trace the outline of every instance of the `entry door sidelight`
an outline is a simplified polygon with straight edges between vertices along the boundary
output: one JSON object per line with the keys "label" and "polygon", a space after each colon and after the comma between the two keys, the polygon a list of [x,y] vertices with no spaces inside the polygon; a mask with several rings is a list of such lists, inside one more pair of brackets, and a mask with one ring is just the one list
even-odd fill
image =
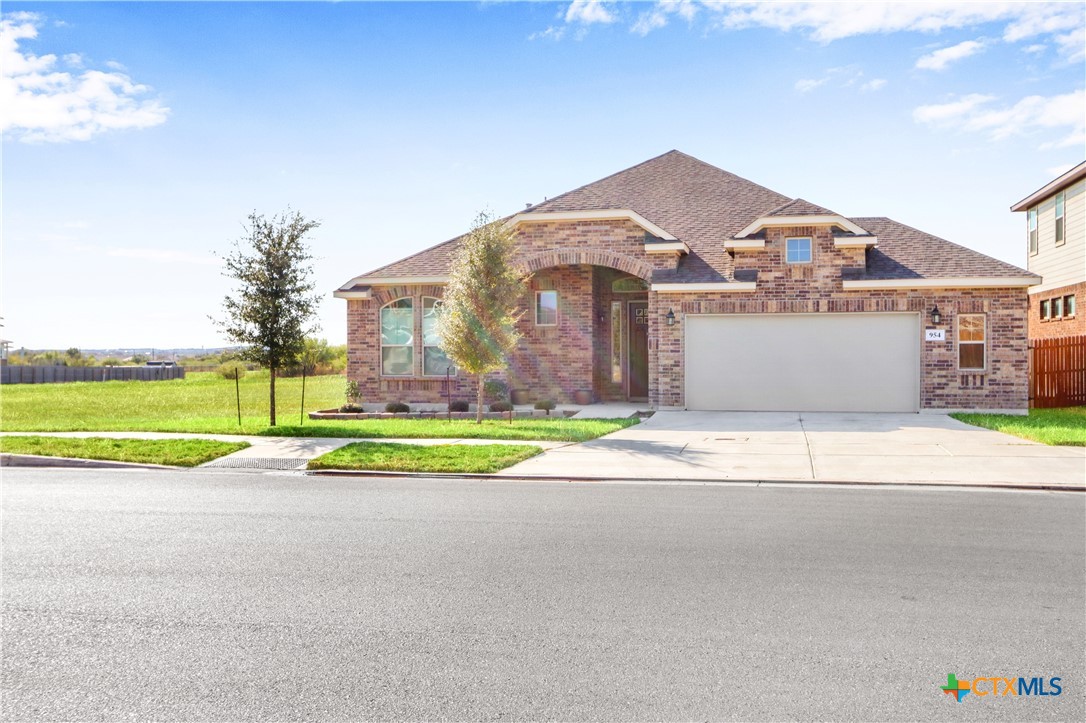
{"label": "entry door sidelight", "polygon": [[628,304],[629,312],[628,335],[629,375],[628,398],[633,399],[648,400],[648,318],[647,311],[648,303],[644,301],[635,301]]}

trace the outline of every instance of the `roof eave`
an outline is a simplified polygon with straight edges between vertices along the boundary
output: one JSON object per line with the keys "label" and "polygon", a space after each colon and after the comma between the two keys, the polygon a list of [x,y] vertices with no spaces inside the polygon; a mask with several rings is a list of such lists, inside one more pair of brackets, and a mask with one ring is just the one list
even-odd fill
{"label": "roof eave", "polygon": [[1010,207],[1011,212],[1024,211],[1050,196],[1055,194],[1080,180],[1086,176],[1086,161],[1084,161],[1020,201]]}

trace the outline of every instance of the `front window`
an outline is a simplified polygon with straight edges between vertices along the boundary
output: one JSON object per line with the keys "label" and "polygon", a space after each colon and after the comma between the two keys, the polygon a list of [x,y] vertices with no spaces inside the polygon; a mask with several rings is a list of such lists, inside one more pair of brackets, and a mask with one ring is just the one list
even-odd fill
{"label": "front window", "polygon": [[786,263],[810,263],[812,259],[812,241],[810,237],[803,237],[799,238],[786,238]]}
{"label": "front window", "polygon": [[1028,210],[1028,224],[1029,246],[1030,255],[1038,253],[1038,228],[1037,209],[1033,208]]}
{"label": "front window", "polygon": [[1062,245],[1065,240],[1065,215],[1064,211],[1065,199],[1065,193],[1060,193],[1055,200],[1055,245]]}
{"label": "front window", "polygon": [[985,370],[985,314],[959,314],[958,322],[959,370]]}
{"label": "front window", "polygon": [[537,291],[536,298],[535,321],[537,326],[553,326],[557,324],[558,308],[558,296],[557,291],[553,290]]}
{"label": "front window", "polygon": [[410,376],[413,372],[413,357],[414,353],[413,302],[408,298],[402,298],[388,304],[380,310],[382,369],[382,374],[392,376]]}
{"label": "front window", "polygon": [[1075,317],[1076,296],[1072,294],[1064,297],[1064,314],[1068,317]]}
{"label": "front window", "polygon": [[440,338],[437,332],[437,325],[442,309],[442,301],[434,298],[423,298],[422,332],[423,342],[423,375],[428,376],[445,376],[447,371],[455,375],[455,368],[443,350],[440,345]]}

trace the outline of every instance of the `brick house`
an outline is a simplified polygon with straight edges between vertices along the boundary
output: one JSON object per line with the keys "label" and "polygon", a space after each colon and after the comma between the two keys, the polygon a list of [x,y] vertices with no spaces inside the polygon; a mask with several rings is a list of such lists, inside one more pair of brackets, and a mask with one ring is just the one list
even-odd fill
{"label": "brick house", "polygon": [[1012,206],[1012,212],[1026,212],[1029,271],[1042,277],[1041,283],[1030,288],[1029,339],[1053,339],[1086,335],[1086,316],[1076,314],[1077,304],[1086,295],[1086,162],[1083,162]]}
{"label": "brick house", "polygon": [[[1026,271],[883,217],[847,218],[801,199],[792,199],[674,150],[658,157],[536,205],[506,219],[516,233],[520,267],[528,276],[529,293],[520,325],[523,340],[502,377],[529,398],[571,402],[578,391],[598,399],[643,401],[659,409],[831,411],[1026,410],[1028,405],[1027,332],[1028,288],[1040,280]],[[447,360],[438,346],[433,325],[458,239],[453,239],[350,280],[334,293],[348,302],[348,376],[359,383],[365,401],[440,404],[445,398]],[[472,399],[473,379],[452,377],[453,398]]]}

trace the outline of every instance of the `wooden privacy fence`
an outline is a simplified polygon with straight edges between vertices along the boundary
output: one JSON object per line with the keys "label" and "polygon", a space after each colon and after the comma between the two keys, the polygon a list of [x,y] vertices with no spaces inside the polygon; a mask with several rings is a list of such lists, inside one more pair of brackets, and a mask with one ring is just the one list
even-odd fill
{"label": "wooden privacy fence", "polygon": [[181,367],[100,367],[36,366],[3,366],[0,370],[0,384],[22,384],[111,381],[115,380],[128,381],[150,381],[180,379],[185,378],[185,369]]}
{"label": "wooden privacy fence", "polygon": [[1086,405],[1086,335],[1056,339],[1041,339],[1032,341],[1030,348],[1030,401],[1033,408],[1045,408]]}

